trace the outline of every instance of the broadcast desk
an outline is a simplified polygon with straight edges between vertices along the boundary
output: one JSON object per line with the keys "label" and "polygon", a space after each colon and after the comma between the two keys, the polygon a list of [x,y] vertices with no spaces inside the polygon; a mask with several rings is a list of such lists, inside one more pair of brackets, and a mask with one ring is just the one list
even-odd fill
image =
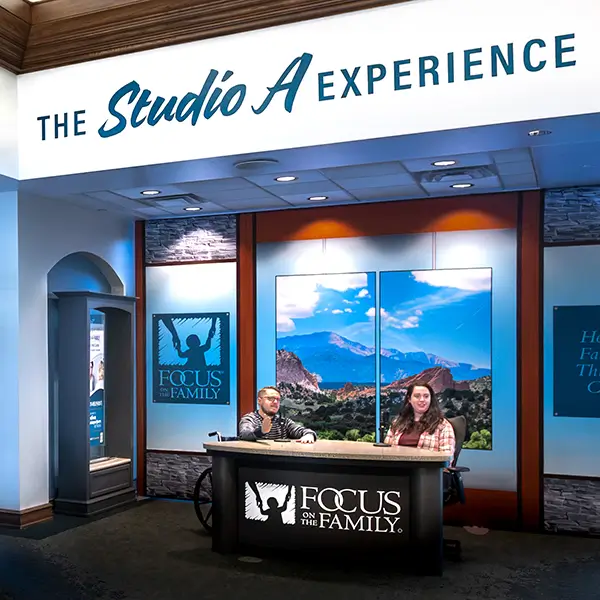
{"label": "broadcast desk", "polygon": [[258,441],[254,442],[233,441],[203,444],[213,464],[213,550],[220,553],[237,553],[244,550],[273,549],[291,552],[295,550],[350,555],[361,560],[375,557],[407,560],[421,573],[441,574],[443,565],[443,512],[442,471],[451,459],[451,455],[425,450],[397,447],[376,447],[369,443],[337,441],[319,441],[312,445],[289,442]]}

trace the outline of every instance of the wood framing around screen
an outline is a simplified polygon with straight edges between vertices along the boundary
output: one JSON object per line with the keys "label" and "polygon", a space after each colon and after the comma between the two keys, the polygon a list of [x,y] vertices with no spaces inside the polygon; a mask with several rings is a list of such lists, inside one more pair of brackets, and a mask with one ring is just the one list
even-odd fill
{"label": "wood framing around screen", "polygon": [[526,192],[521,195],[519,208],[518,271],[517,295],[518,307],[517,328],[518,344],[518,473],[520,504],[520,523],[523,528],[533,531],[540,530],[543,526],[543,375],[542,359],[543,339],[543,285],[542,281],[543,239],[543,200],[541,192]]}
{"label": "wood framing around screen", "polygon": [[457,231],[517,228],[518,219],[518,194],[498,194],[485,196],[474,196],[455,198],[429,199],[325,207],[260,213],[256,215],[256,243],[314,239],[337,238],[450,231]]}

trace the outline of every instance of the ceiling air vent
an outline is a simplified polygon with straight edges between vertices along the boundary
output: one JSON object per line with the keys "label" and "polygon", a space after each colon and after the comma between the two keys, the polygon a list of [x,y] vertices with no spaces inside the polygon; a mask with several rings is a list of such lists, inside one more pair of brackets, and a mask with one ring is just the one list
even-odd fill
{"label": "ceiling air vent", "polygon": [[465,167],[450,169],[421,172],[417,174],[421,183],[447,183],[449,184],[461,182],[465,182],[492,177],[497,177],[496,173],[491,166],[477,166],[473,167]]}
{"label": "ceiling air vent", "polygon": [[265,158],[263,159],[251,159],[238,162],[235,164],[235,168],[245,171],[255,171],[261,169],[261,168],[278,164],[278,160]]}

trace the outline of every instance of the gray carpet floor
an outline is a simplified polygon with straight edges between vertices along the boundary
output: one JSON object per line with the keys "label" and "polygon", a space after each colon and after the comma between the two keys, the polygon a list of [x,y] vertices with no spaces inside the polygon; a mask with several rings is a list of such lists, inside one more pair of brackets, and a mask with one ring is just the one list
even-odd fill
{"label": "gray carpet floor", "polygon": [[559,536],[522,534],[493,531],[484,536],[472,535],[461,529],[448,529],[447,536],[462,540],[463,562],[447,564],[443,577],[414,577],[393,569],[345,568],[322,562],[289,560],[285,557],[267,558],[258,563],[241,561],[235,556],[220,556],[210,550],[210,539],[201,529],[190,503],[154,501],[141,503],[132,509],[90,522],[61,520],[19,533],[0,532],[0,598],[14,600],[160,599],[229,600],[233,598],[296,600],[328,598],[332,600],[428,600],[432,599],[465,600],[600,600],[600,540]]}

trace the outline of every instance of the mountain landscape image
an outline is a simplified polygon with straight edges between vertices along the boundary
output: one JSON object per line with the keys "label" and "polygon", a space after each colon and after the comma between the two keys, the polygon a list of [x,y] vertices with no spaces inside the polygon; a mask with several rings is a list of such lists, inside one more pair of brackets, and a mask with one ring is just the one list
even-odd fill
{"label": "mountain landscape image", "polygon": [[[381,351],[377,353],[375,345],[375,329],[374,274],[278,277],[277,292],[278,326],[276,360],[277,384],[282,394],[282,405],[286,415],[318,432],[319,438],[371,442],[376,440],[376,410],[393,419],[403,406],[407,386],[417,380],[431,384],[446,417],[465,415],[468,427],[465,449],[492,449],[491,340],[491,269],[465,269],[442,272],[442,276],[435,279],[437,271],[411,272],[387,272],[381,274],[379,327]],[[378,401],[375,381],[379,366],[380,395]]]}

